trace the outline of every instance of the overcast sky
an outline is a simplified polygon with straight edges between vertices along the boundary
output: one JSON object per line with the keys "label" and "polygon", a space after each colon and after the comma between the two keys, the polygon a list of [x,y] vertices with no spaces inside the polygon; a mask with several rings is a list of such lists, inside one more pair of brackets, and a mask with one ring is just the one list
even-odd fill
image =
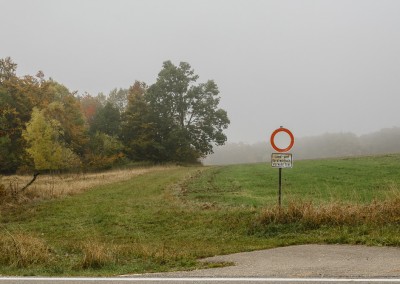
{"label": "overcast sky", "polygon": [[229,142],[254,142],[267,141],[272,131],[282,125],[290,129],[297,138],[325,133],[350,132],[362,134],[400,125],[400,1],[374,0],[295,0],[291,1],[279,0],[97,0],[0,0],[0,58],[11,57],[18,65],[18,75],[35,75],[38,70],[74,91],[107,94],[114,88],[127,88],[136,80],[144,81],[149,85],[154,83],[164,60],[170,60],[177,65],[181,61],[188,62],[200,77],[199,83],[212,79],[219,85],[222,106],[228,113],[232,123],[226,132]]}

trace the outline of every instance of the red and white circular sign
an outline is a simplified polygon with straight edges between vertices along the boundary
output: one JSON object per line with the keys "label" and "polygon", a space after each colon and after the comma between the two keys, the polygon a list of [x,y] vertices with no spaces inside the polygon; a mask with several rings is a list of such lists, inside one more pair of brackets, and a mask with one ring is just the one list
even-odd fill
{"label": "red and white circular sign", "polygon": [[[293,147],[294,143],[294,137],[291,131],[286,128],[281,127],[277,129],[271,134],[270,140],[271,146],[278,152],[286,152],[290,150]],[[279,132],[284,132],[288,134],[290,139],[290,144],[285,148],[280,148],[277,146],[276,145],[274,139],[275,141],[275,137]]]}

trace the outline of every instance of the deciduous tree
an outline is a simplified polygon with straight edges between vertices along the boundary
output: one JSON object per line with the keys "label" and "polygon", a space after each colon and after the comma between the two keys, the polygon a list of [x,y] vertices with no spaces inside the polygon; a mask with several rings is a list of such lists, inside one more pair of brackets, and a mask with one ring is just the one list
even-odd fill
{"label": "deciduous tree", "polygon": [[227,112],[219,107],[220,100],[218,87],[214,81],[210,80],[205,83],[195,84],[198,78],[194,71],[188,63],[182,62],[176,67],[170,60],[163,63],[163,68],[158,75],[156,83],[150,86],[146,93],[145,98],[149,105],[151,114],[151,120],[157,128],[155,142],[165,151],[158,157],[162,160],[184,161],[192,162],[213,152],[213,145],[223,145],[227,139],[223,132],[228,126],[230,122],[227,115]]}
{"label": "deciduous tree", "polygon": [[45,111],[34,108],[32,114],[32,118],[27,124],[26,129],[23,133],[23,136],[29,145],[26,150],[33,160],[34,164],[36,170],[57,170],[75,167],[79,164],[79,159],[73,151],[65,146],[61,138],[63,134],[63,131],[61,125],[57,119],[48,119],[45,114]]}
{"label": "deciduous tree", "polygon": [[128,102],[128,98],[129,90],[125,89],[119,89],[115,88],[110,92],[108,97],[107,100],[110,103],[119,110],[120,113],[124,112]]}
{"label": "deciduous tree", "polygon": [[93,169],[108,169],[120,162],[124,160],[123,148],[123,144],[116,138],[101,132],[97,132],[96,134],[91,136],[91,139],[89,145],[90,151],[86,157],[86,161],[89,167]]}
{"label": "deciduous tree", "polygon": [[108,101],[103,108],[98,109],[93,119],[90,129],[91,133],[94,134],[100,132],[107,134],[111,136],[118,136],[120,133],[120,125],[121,121],[120,114],[118,108]]}
{"label": "deciduous tree", "polygon": [[121,138],[125,146],[125,151],[128,157],[132,160],[156,160],[160,155],[157,142],[155,140],[156,134],[155,129],[156,131],[155,125],[150,114],[150,109],[149,104],[145,99],[145,93],[148,87],[144,83],[137,81],[129,88],[128,103],[126,109],[122,116],[122,125]]}

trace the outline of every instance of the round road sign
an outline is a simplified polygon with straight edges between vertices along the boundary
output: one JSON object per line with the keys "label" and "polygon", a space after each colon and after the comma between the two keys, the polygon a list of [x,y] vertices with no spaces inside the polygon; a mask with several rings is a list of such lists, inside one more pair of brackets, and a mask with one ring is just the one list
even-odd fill
{"label": "round road sign", "polygon": [[[294,137],[291,131],[285,128],[281,127],[277,129],[271,134],[270,141],[270,142],[273,148],[278,152],[286,152],[290,150],[293,147],[294,143]],[[290,138],[290,143],[288,147],[283,149],[276,146],[275,142],[274,141],[276,134],[280,133],[278,132],[284,132],[288,134]]]}

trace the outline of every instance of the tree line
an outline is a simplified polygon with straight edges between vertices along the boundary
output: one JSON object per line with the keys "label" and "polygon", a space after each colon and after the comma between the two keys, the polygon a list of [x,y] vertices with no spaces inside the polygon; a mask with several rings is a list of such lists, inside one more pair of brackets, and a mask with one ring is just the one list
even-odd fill
{"label": "tree line", "polygon": [[[311,159],[368,155],[396,153],[400,153],[400,127],[395,127],[391,128],[385,128],[373,133],[359,136],[353,133],[328,133],[317,136],[296,138],[294,146],[290,152],[293,153],[295,160],[304,159]],[[229,143],[219,148],[212,154],[208,156],[204,161],[205,164],[226,164],[253,163],[270,162],[271,154],[274,151],[268,141],[251,144],[241,143]]]}
{"label": "tree line", "polygon": [[182,62],[176,66],[170,61],[164,62],[155,84],[148,86],[145,82],[136,81],[127,89],[113,89],[108,96],[101,93],[95,96],[87,93],[79,95],[76,91],[72,92],[65,86],[50,78],[46,79],[40,70],[35,76],[27,75],[20,77],[16,75],[17,65],[11,58],[0,59],[0,173],[13,173],[19,171],[46,171],[80,169],[88,170],[95,169],[104,169],[132,162],[147,161],[154,163],[176,162],[181,163],[194,163],[212,152],[215,145],[223,145],[228,138],[223,132],[229,125],[228,113],[219,107],[220,96],[216,83],[210,80],[205,83],[196,83],[199,77],[188,63]]}

